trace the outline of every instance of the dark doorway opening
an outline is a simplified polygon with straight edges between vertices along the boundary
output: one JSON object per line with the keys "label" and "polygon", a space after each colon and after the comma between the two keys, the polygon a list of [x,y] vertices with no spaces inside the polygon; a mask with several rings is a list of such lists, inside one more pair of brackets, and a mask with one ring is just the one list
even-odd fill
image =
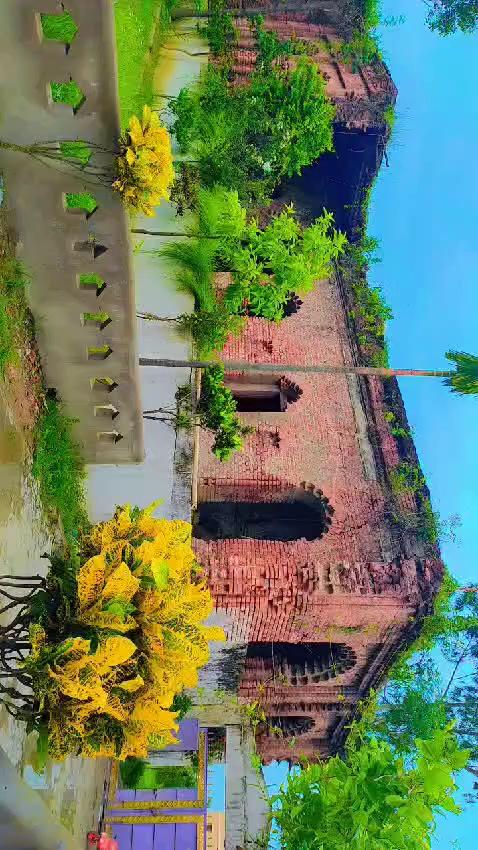
{"label": "dark doorway opening", "polygon": [[266,540],[291,541],[301,539],[311,540],[318,539],[327,531],[330,522],[326,504],[319,498],[315,498],[310,503],[299,499],[276,502],[204,502],[199,504],[197,520],[194,530],[194,537],[207,540],[249,538]]}
{"label": "dark doorway opening", "polygon": [[279,380],[273,380],[270,375],[257,374],[246,376],[225,376],[225,382],[235,398],[238,412],[271,412],[280,413],[286,411],[288,404],[293,403],[299,399],[302,394],[301,388],[282,376]]}

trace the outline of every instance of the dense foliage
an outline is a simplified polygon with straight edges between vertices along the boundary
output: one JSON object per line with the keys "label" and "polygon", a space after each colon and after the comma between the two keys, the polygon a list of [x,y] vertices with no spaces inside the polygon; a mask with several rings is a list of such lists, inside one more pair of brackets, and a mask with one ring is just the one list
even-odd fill
{"label": "dense foliage", "polygon": [[158,115],[145,105],[141,121],[136,116],[132,116],[127,129],[120,140],[120,153],[116,160],[117,177],[113,183],[113,189],[119,193],[127,207],[151,217],[155,214],[155,208],[163,199],[168,200],[174,177],[170,138],[166,129],[161,125]]}
{"label": "dense foliage", "polygon": [[436,31],[443,35],[448,35],[460,31],[466,33],[470,33],[476,31],[478,24],[478,4],[477,0],[433,0],[433,3],[426,3],[427,7],[427,15],[426,20],[431,29]]}
{"label": "dense foliage", "polygon": [[80,553],[75,561],[54,559],[47,587],[28,599],[21,624],[29,624],[30,653],[23,660],[18,677],[31,688],[32,698],[16,696],[24,705],[10,707],[13,712],[48,733],[48,753],[57,760],[73,753],[88,757],[108,756],[123,759],[128,756],[146,757],[149,747],[160,748],[174,742],[178,712],[173,710],[175,696],[197,684],[197,669],[209,660],[208,640],[223,640],[223,630],[203,625],[214,607],[191,548],[191,527],[188,523],[153,518],[154,505],[147,509],[118,508],[112,520],[96,525],[81,541]]}
{"label": "dense foliage", "polygon": [[243,198],[264,200],[283,176],[296,174],[326,151],[333,150],[332,126],[335,110],[325,93],[325,84],[315,65],[306,58],[301,58],[293,70],[274,66],[263,73],[259,70],[252,74],[246,86],[229,86],[227,69],[207,66],[196,88],[182,90],[171,106],[176,119],[173,127],[180,149],[197,161],[202,184],[209,187],[218,184],[230,189],[235,188]]}
{"label": "dense foliage", "polygon": [[228,460],[233,453],[243,447],[243,437],[250,432],[249,428],[242,426],[237,415],[237,406],[231,391],[224,385],[224,367],[216,366],[204,370],[199,408],[204,426],[214,432],[215,439],[212,451],[221,461]]}
{"label": "dense foliage", "polygon": [[232,313],[246,310],[251,315],[259,316],[274,321],[280,321],[284,316],[284,308],[292,293],[304,294],[312,290],[315,283],[329,275],[333,262],[342,254],[347,240],[344,235],[333,228],[333,215],[326,212],[309,227],[304,229],[299,223],[292,207],[285,207],[264,229],[259,228],[256,220],[252,219],[244,228],[241,244],[233,249],[228,260],[232,270],[233,282],[227,289],[224,302]]}
{"label": "dense foliage", "polygon": [[[429,737],[435,729],[444,730],[451,721],[455,723],[455,732],[460,744],[470,750],[470,761],[465,769],[478,777],[478,595],[474,588],[457,594],[457,584],[447,575],[441,591],[436,600],[434,612],[425,619],[422,631],[414,646],[403,655],[394,669],[381,697],[377,716],[374,722],[374,732],[389,743],[397,753],[406,757],[416,757],[416,737]],[[433,647],[441,654],[441,671],[438,662],[438,653],[430,654]]]}
{"label": "dense foliage", "polygon": [[354,726],[346,745],[345,758],[337,756],[327,761],[311,764],[289,777],[288,786],[277,795],[278,808],[274,813],[281,831],[282,850],[424,850],[431,847],[430,839],[438,815],[445,812],[461,812],[452,797],[456,788],[454,774],[466,764],[469,753],[460,750],[451,727],[435,731],[429,738],[416,741],[417,757],[413,765],[406,765],[389,744],[368,735],[367,725],[363,723]]}

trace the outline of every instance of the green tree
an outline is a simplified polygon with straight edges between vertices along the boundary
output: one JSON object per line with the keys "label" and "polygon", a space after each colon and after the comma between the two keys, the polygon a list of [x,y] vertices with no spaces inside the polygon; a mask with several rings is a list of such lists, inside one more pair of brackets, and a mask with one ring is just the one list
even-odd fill
{"label": "green tree", "polygon": [[424,0],[427,10],[426,20],[429,27],[443,35],[448,35],[460,31],[466,33],[470,33],[476,31],[478,24],[478,4],[477,0]]}
{"label": "green tree", "polygon": [[[465,769],[478,777],[478,603],[477,588],[472,587],[457,595],[457,585],[450,576],[446,576],[444,586],[437,597],[433,613],[424,619],[422,630],[417,640],[400,658],[391,672],[391,676],[381,696],[373,730],[400,755],[416,755],[415,738],[430,736],[436,728],[443,729],[452,721],[456,724],[455,729],[460,745],[470,750],[470,762]],[[438,655],[432,656],[430,651],[435,648],[440,651],[442,660],[448,662],[448,674],[444,681],[437,661]]]}
{"label": "green tree", "polygon": [[292,70],[276,66],[266,71],[259,70],[252,74],[246,86],[229,86],[227,68],[207,67],[196,87],[182,90],[170,106],[175,117],[173,129],[182,153],[197,161],[202,184],[209,187],[218,184],[237,190],[244,200],[265,200],[283,176],[296,174],[324,153],[333,149],[333,124],[335,108],[327,96],[324,81],[315,64],[303,56]]}
{"label": "green tree", "polygon": [[303,228],[299,223],[292,207],[287,207],[263,229],[259,228],[256,221],[252,220],[244,229],[243,239],[224,258],[232,270],[233,282],[226,291],[224,302],[233,313],[241,312],[246,306],[249,314],[276,321],[283,319],[285,306],[292,293],[304,294],[312,290],[315,283],[330,274],[332,264],[342,253],[347,241],[345,235],[333,229],[333,215],[325,211],[309,228]]}
{"label": "green tree", "polygon": [[278,805],[274,814],[281,832],[280,839],[283,850],[420,850],[429,847],[437,815],[446,812],[461,813],[453,798],[456,787],[454,776],[467,763],[468,753],[459,749],[453,729],[449,726],[442,730],[436,730],[430,738],[416,741],[417,758],[412,765],[406,764],[387,743],[369,736],[366,721],[353,726],[345,748],[345,758],[337,756],[325,762],[310,764],[299,772],[290,775],[287,785],[273,800]]}

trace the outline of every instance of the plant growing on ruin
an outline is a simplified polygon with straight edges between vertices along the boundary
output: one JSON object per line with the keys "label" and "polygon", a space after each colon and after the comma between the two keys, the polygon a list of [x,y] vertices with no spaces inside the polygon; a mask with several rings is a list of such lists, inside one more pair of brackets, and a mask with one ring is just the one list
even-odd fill
{"label": "plant growing on ruin", "polygon": [[423,475],[419,467],[414,463],[407,461],[403,461],[390,471],[390,482],[394,495],[399,496],[405,494],[417,494],[422,490],[426,483]]}
{"label": "plant growing on ruin", "polygon": [[170,106],[176,118],[173,129],[182,152],[189,154],[196,160],[203,185],[210,186],[217,184],[236,189],[243,199],[265,199],[282,176],[296,174],[326,151],[333,149],[332,127],[335,109],[326,94],[324,81],[313,63],[303,57],[292,70],[275,66],[263,73],[259,71],[252,74],[246,87],[229,86],[226,69],[208,67],[197,85],[191,89],[183,89]]}
{"label": "plant growing on ruin", "polygon": [[[212,599],[202,579],[191,548],[191,527],[188,523],[153,518],[154,505],[145,511],[128,506],[118,508],[112,520],[97,525],[81,538],[78,554],[70,559],[52,558],[48,578],[10,579],[10,585],[29,592],[8,602],[1,612],[12,611],[13,619],[0,632],[1,676],[25,686],[22,692],[13,686],[1,685],[3,703],[12,715],[29,723],[29,728],[47,730],[49,754],[57,760],[74,753],[88,757],[108,756],[123,759],[129,755],[145,757],[149,747],[160,748],[175,741],[177,711],[172,710],[175,695],[197,684],[197,671],[208,659],[208,640],[223,640],[223,630],[203,625],[212,610]],[[0,590],[5,599],[13,599],[2,580]],[[22,659],[16,667],[12,664],[14,657]]]}
{"label": "plant growing on ruin", "polygon": [[233,250],[229,261],[232,268],[233,283],[226,290],[224,302],[231,312],[245,312],[274,321],[280,321],[284,316],[284,308],[292,293],[304,294],[312,290],[315,283],[329,275],[334,261],[342,254],[347,241],[345,235],[333,229],[333,215],[325,211],[309,228],[302,228],[291,205],[274,217],[264,229],[259,228],[256,219],[251,220],[245,228],[241,244]]}
{"label": "plant growing on ruin", "polygon": [[199,408],[205,427],[212,431],[214,435],[213,453],[222,461],[228,460],[234,452],[243,449],[243,439],[252,429],[242,426],[237,414],[237,404],[231,392],[224,382],[224,369],[220,366],[215,366],[204,371]]}
{"label": "plant growing on ruin", "polygon": [[113,183],[113,189],[119,192],[126,206],[136,212],[141,212],[148,216],[154,216],[154,209],[163,200],[168,200],[174,177],[170,138],[168,132],[161,124],[158,115],[145,105],[141,120],[132,115],[127,129],[120,139],[120,152],[116,159],[117,178]]}

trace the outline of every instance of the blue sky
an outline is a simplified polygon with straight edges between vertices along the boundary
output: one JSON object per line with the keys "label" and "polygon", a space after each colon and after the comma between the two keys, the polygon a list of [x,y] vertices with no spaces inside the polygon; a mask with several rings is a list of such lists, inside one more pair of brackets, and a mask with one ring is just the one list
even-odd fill
{"label": "blue sky", "polygon": [[[478,169],[475,164],[478,147],[478,35],[439,37],[423,25],[424,5],[420,0],[383,0],[383,15],[405,16],[405,22],[396,27],[381,27],[382,48],[399,91],[396,126],[389,152],[390,168],[383,168],[374,190],[369,229],[381,242],[382,263],[374,268],[372,280],[381,285],[395,315],[388,330],[392,366],[442,369],[444,350],[452,348],[478,353]],[[476,491],[478,484],[478,455],[475,441],[478,435],[478,399],[455,397],[437,381],[402,379],[400,384],[424,473],[430,486],[433,504],[444,518],[458,513],[462,520],[458,544],[444,543],[442,549],[445,562],[460,581],[478,580],[476,532]],[[434,850],[450,850],[455,839],[460,850],[470,850],[475,844],[472,829],[477,820],[478,810],[469,807],[461,817],[447,817],[439,825],[433,844]],[[465,789],[472,784],[466,774],[461,784]]]}
{"label": "blue sky", "polygon": [[[447,348],[478,352],[478,35],[441,37],[429,31],[424,24],[425,7],[422,0],[383,0],[383,18],[404,16],[405,21],[397,26],[382,26],[380,32],[384,55],[399,91],[396,124],[389,152],[390,168],[383,167],[373,193],[369,232],[381,241],[382,263],[373,269],[372,282],[381,285],[395,315],[388,329],[391,365],[406,368],[446,368],[444,354]],[[462,582],[478,580],[476,498],[478,482],[478,399],[454,397],[438,380],[402,379],[400,383],[421,463],[431,490],[433,504],[444,519],[458,513],[462,520],[458,544],[443,544],[443,557],[453,574]],[[440,822],[433,840],[433,850],[472,850],[476,845],[477,808],[469,808],[459,817],[448,816]],[[285,777],[284,765],[274,765],[265,770],[266,779],[272,786]],[[472,785],[467,775],[461,784],[464,788]]]}

